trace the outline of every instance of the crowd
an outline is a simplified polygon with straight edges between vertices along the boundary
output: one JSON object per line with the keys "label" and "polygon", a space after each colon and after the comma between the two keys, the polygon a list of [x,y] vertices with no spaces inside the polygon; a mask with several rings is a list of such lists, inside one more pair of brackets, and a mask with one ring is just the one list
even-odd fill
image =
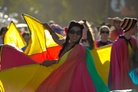
{"label": "crowd", "polygon": [[[138,61],[137,57],[138,53],[138,40],[136,36],[136,35],[138,31],[137,23],[137,19],[135,18],[125,17],[122,19],[118,17],[113,17],[115,18],[108,18],[109,22],[110,23],[104,23],[97,27],[95,27],[93,23],[92,23],[87,20],[78,20],[80,21],[73,20],[68,23],[70,24],[65,27],[63,27],[52,20],[46,23],[41,24],[45,27],[43,28],[48,30],[50,34],[56,43],[60,45],[62,48],[59,53],[58,58],[59,59],[53,60],[45,60],[40,64],[41,66],[39,67],[47,66],[44,68],[49,68],[54,66],[56,64],[56,68],[51,71],[51,73],[46,76],[45,77],[41,83],[35,88],[32,87],[36,80],[32,78],[31,83],[32,81],[32,85],[27,85],[23,88],[22,88],[21,92],[109,92],[113,90],[121,90],[132,89],[136,91],[137,92],[138,90]],[[93,56],[90,52],[91,50],[98,49],[102,47],[108,45],[112,45],[111,50],[110,66],[109,70],[108,81],[108,85],[105,84],[100,75],[96,69],[94,62]],[[0,29],[1,44],[4,44],[3,40],[5,32],[9,29],[5,27],[4,27]],[[28,45],[29,40],[31,35],[25,32],[21,34]],[[58,35],[56,34],[58,34],[62,35],[64,39],[60,39]],[[23,47],[22,50],[24,51],[26,47]],[[30,83],[29,81],[28,84]],[[8,91],[9,92],[10,88]]]}

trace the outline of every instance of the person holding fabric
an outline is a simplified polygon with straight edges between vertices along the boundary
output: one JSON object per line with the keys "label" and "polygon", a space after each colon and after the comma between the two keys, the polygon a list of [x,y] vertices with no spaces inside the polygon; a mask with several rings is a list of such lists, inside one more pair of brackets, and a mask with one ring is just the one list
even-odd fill
{"label": "person holding fabric", "polygon": [[101,39],[99,40],[94,41],[96,42],[96,47],[98,48],[102,46],[108,45],[113,43],[114,42],[110,41],[109,37],[110,33],[110,28],[109,27],[104,25],[105,26],[101,26],[99,29],[99,34]]}
{"label": "person holding fabric", "polygon": [[[0,78],[2,83],[0,86],[3,84],[3,85],[5,92],[12,92],[10,91],[19,92],[109,92],[108,88],[104,83],[97,71],[94,64],[93,59],[90,53],[90,50],[81,44],[80,45],[80,40],[82,36],[82,34],[83,26],[77,22],[73,21],[71,21],[68,27],[66,40],[61,42],[59,39],[59,43],[62,45],[63,47],[59,55],[59,59],[57,60],[50,60],[52,61],[45,60],[41,65],[39,64],[32,64],[24,65],[20,67],[19,68],[20,64],[15,68],[14,69],[15,66],[11,65],[9,65],[13,67],[13,69],[8,69],[0,72]],[[22,58],[26,59],[26,63],[32,61],[33,63],[33,60],[29,58],[24,54],[22,52],[16,51],[16,55],[20,55],[21,58],[17,58],[16,62],[17,61]],[[48,29],[53,36],[56,35],[52,29],[47,25]],[[9,76],[8,77],[9,74],[13,74]],[[62,44],[60,43],[64,43],[65,44]],[[12,60],[10,59],[11,60],[6,60],[8,61]]]}
{"label": "person holding fabric", "polygon": [[119,36],[118,40],[117,40],[113,43],[111,51],[110,66],[109,76],[108,81],[108,85],[111,91],[112,90],[117,90],[130,89],[134,89],[138,90],[138,86],[134,85],[134,84],[131,79],[129,75],[129,72],[133,66],[132,65],[132,56],[137,46],[136,45],[136,39],[133,37],[134,33],[135,35],[138,29],[136,23],[137,25],[137,20],[138,19],[134,18],[125,17],[121,23],[120,25],[124,31],[123,35]]}
{"label": "person holding fabric", "polygon": [[[46,60],[41,64],[47,67],[49,67],[55,64],[59,65],[62,61],[64,63],[58,68],[51,73],[39,86],[36,91],[37,92],[77,92],[109,92],[109,90],[107,86],[104,83],[97,71],[94,64],[93,59],[91,55],[90,50],[81,44],[80,45],[80,40],[82,36],[83,30],[83,25],[75,21],[71,21],[69,25],[67,30],[67,34],[66,39],[64,43],[57,40],[58,43],[63,46],[59,54],[59,58],[58,60],[54,60],[50,61]],[[56,35],[50,27],[46,24],[45,25],[45,26],[55,38],[57,37]],[[61,44],[62,43],[64,44]]]}

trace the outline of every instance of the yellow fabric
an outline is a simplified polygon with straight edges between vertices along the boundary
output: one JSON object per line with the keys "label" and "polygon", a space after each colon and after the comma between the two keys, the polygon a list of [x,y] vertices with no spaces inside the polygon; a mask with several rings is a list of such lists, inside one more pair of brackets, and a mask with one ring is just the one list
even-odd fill
{"label": "yellow fabric", "polygon": [[[46,40],[46,44],[47,48],[51,47],[58,46],[58,45],[53,39],[48,30],[45,30]],[[63,37],[61,35],[57,33],[57,35],[61,38]]]}
{"label": "yellow fabric", "polygon": [[[28,65],[15,68],[13,68],[1,71],[0,74],[0,79],[1,81],[0,86],[4,91],[2,92],[11,92],[11,90],[15,92],[21,92],[21,91],[26,89],[23,88],[27,88],[27,91],[30,85],[31,87],[31,89],[29,89],[34,91],[30,91],[32,92],[36,92],[33,90],[36,90],[37,88],[44,79],[49,76],[52,72],[53,71],[59,67],[63,64],[66,58],[70,52],[69,50],[67,53],[62,56],[59,63],[51,66],[49,67],[42,66],[38,64]],[[96,67],[98,71],[105,83],[106,84],[107,84],[109,68],[110,60],[110,56],[111,46],[113,45],[109,45],[97,49],[91,50],[91,53],[93,57]]]}
{"label": "yellow fabric", "polygon": [[[35,92],[35,91],[40,84],[50,75],[53,71],[62,65],[65,61],[65,60],[70,52],[69,50],[68,52],[63,55],[58,64],[55,64],[49,67],[39,66],[39,67],[34,76],[33,77],[22,90],[22,92],[31,92],[29,91],[34,92]],[[27,89],[29,88],[30,85],[31,87],[31,89]]]}
{"label": "yellow fabric", "polygon": [[128,47],[130,59],[131,59],[133,54],[134,54],[134,52],[130,44],[128,44]]}
{"label": "yellow fabric", "polygon": [[52,47],[54,46],[58,46],[58,44],[53,41],[55,40],[53,40],[51,35],[50,34],[48,30],[45,30],[41,22],[34,18],[28,15],[24,14],[23,16],[30,30],[31,36],[31,40],[28,45],[25,51],[25,54],[30,55],[44,52],[45,50],[46,52],[46,48]]}
{"label": "yellow fabric", "polygon": [[91,53],[95,63],[97,71],[98,71],[106,85],[108,84],[108,77],[110,62],[110,57],[111,49],[112,45],[106,45],[108,46],[103,46],[99,48],[92,50],[91,49]]}
{"label": "yellow fabric", "polygon": [[129,56],[131,63],[130,61],[131,66],[134,66],[132,62],[132,57],[134,53],[134,51],[129,43],[128,44],[128,48]]}
{"label": "yellow fabric", "polygon": [[21,49],[22,48],[26,45],[26,43],[21,35],[19,31],[16,27],[14,23],[15,22],[11,22],[8,28],[8,30],[5,35],[4,40],[4,44],[9,44],[13,46],[17,47]]}
{"label": "yellow fabric", "polygon": [[3,85],[0,79],[0,92],[5,92]]}
{"label": "yellow fabric", "polygon": [[41,65],[30,65],[32,66],[28,65],[27,66],[19,67],[18,69],[14,68],[1,71],[0,73],[0,77],[1,81],[3,84],[5,91],[6,92],[12,92],[10,91],[15,92],[20,92],[21,88],[25,86],[25,85],[34,75],[36,71],[39,67]]}
{"label": "yellow fabric", "polygon": [[23,15],[23,17],[26,22],[28,26],[30,31],[31,39],[26,49],[25,50],[25,54],[30,55],[38,53],[42,53],[42,52],[46,51],[46,42],[44,30],[43,25],[37,20],[32,17],[31,17],[27,15]]}
{"label": "yellow fabric", "polygon": [[[47,67],[37,64],[28,65],[15,68],[13,68],[1,71],[0,74],[0,78],[1,80],[0,85],[1,89],[0,90],[6,90],[1,92],[23,92],[21,91],[25,92],[29,92],[27,91],[22,91],[26,89],[23,88],[27,88],[27,90],[34,90],[30,92],[35,92],[35,88],[36,90],[37,88],[44,79],[49,76],[52,72],[53,71],[59,67],[63,64],[70,51],[69,51],[65,54],[63,55],[59,63],[57,64],[55,64],[49,67]],[[31,86],[31,89],[29,89],[29,86]]]}

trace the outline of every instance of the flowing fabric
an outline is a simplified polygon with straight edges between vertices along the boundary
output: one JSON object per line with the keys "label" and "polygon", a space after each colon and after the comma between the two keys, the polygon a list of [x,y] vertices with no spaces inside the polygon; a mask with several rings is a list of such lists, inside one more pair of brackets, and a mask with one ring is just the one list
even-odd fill
{"label": "flowing fabric", "polygon": [[[0,86],[2,86],[4,88],[5,92],[109,92],[108,88],[107,88],[97,72],[95,68],[94,63],[91,56],[90,51],[85,49],[86,48],[80,45],[77,45],[71,50],[64,54],[61,58],[59,63],[48,67],[42,66],[38,64],[31,64],[18,67],[10,68],[11,69],[2,70],[0,73],[0,79],[1,83]],[[88,59],[85,58],[87,57]]]}
{"label": "flowing fabric", "polygon": [[21,89],[31,80],[35,73],[39,68],[40,65],[36,64],[32,64],[30,65],[22,66],[15,68],[16,67],[0,71],[0,80],[3,85],[3,87],[5,91],[6,92],[20,92]]}
{"label": "flowing fabric", "polygon": [[[86,53],[86,64],[88,69],[89,75],[90,73],[91,79],[92,79],[96,89],[96,92],[109,92],[109,90],[106,85],[97,71],[92,57],[91,55],[91,51],[90,53],[89,49],[85,49],[87,50]],[[94,75],[94,76],[93,77],[93,75]]]}
{"label": "flowing fabric", "polygon": [[25,41],[21,35],[19,30],[18,29],[15,25],[13,21],[11,21],[7,31],[4,37],[4,44],[8,44],[12,45],[21,49],[22,48],[25,46],[26,46],[26,42]]}
{"label": "flowing fabric", "polygon": [[22,52],[21,52],[16,48],[12,46],[8,45],[2,45],[1,48],[1,63],[0,61],[1,65],[1,70],[9,69],[10,68],[17,67],[30,64],[34,64],[37,62],[34,61]]}
{"label": "flowing fabric", "polygon": [[[34,60],[38,63],[42,63],[43,61],[47,59],[48,60],[53,60],[58,58],[58,55],[60,51],[61,47],[61,46],[58,45],[53,39],[48,30],[45,30],[42,23],[40,21],[33,17],[26,14],[24,14],[22,15],[29,28],[31,36],[31,38],[28,44],[28,45],[25,50],[24,53],[28,55]],[[59,38],[62,38],[62,36],[58,34]]]}
{"label": "flowing fabric", "polygon": [[40,84],[50,75],[53,71],[59,67],[64,63],[67,56],[70,51],[69,51],[65,54],[63,55],[65,56],[63,56],[58,64],[54,64],[54,65],[48,67],[40,66],[39,67],[39,68],[36,72],[32,79],[24,86],[20,92],[37,92],[35,91]]}
{"label": "flowing fabric", "polygon": [[130,70],[129,75],[131,78],[134,84],[138,86],[138,73],[136,73],[136,69],[138,68],[133,68],[135,69]]}
{"label": "flowing fabric", "polygon": [[[0,78],[1,84],[0,82],[0,87],[2,87],[2,90],[5,90],[5,92],[35,92],[35,88],[36,90],[37,88],[44,79],[48,77],[51,73],[52,72],[59,67],[64,63],[66,55],[70,52],[67,53],[63,56],[61,61],[57,64],[53,65],[49,67],[42,66],[38,64],[32,64],[21,66],[16,67],[0,71]],[[24,61],[25,59],[29,61],[31,60],[26,59],[29,57],[24,57]],[[19,59],[16,61],[20,61],[20,58],[16,58]]]}
{"label": "flowing fabric", "polygon": [[3,85],[0,79],[0,92],[5,92]]}
{"label": "flowing fabric", "polygon": [[94,49],[90,51],[94,61],[94,63],[98,72],[106,85],[108,85],[108,77],[110,65],[110,56],[112,44],[110,45],[102,46],[102,47]]}
{"label": "flowing fabric", "polygon": [[[102,80],[98,74],[94,66],[94,63],[90,63],[92,65],[89,67],[93,67],[94,70],[91,70],[93,68],[89,68],[89,71],[88,70],[86,64],[86,49],[80,45],[76,45],[68,55],[66,60],[65,63],[56,70],[47,78],[43,81],[36,91],[37,92],[109,92],[109,89],[107,88]],[[94,74],[97,74],[95,78],[94,76],[93,79],[91,77],[96,75],[93,75],[90,76],[89,72],[93,72],[91,71],[94,71]],[[98,85],[92,81],[97,77],[96,81],[97,80],[100,79],[98,83],[97,83]],[[100,86],[100,85],[106,87],[103,89],[97,89],[99,88],[95,86]],[[88,61],[89,62],[94,62],[92,61],[87,59]],[[90,52],[89,53],[91,56]],[[99,91],[100,90],[102,91]]]}
{"label": "flowing fabric", "polygon": [[[134,85],[134,83],[132,82],[130,77],[129,74],[128,74],[131,69],[131,64],[129,56],[128,48],[128,44],[126,40],[127,39],[120,38],[116,41],[115,41],[112,47],[111,54],[110,68],[109,75],[108,83],[110,90],[115,90],[130,89],[138,89],[138,87]],[[130,39],[130,40],[132,48],[133,48],[133,51],[136,47],[136,40],[133,38]]]}

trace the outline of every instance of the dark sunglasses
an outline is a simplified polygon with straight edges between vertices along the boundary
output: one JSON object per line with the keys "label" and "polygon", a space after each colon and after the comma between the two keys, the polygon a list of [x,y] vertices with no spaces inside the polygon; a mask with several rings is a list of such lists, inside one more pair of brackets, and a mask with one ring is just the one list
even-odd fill
{"label": "dark sunglasses", "polygon": [[75,34],[76,32],[77,35],[81,35],[82,34],[80,30],[75,31],[75,30],[72,29],[70,30],[69,31],[70,34]]}
{"label": "dark sunglasses", "polygon": [[101,33],[102,33],[105,34],[103,33],[109,34],[109,31],[101,31]]}

